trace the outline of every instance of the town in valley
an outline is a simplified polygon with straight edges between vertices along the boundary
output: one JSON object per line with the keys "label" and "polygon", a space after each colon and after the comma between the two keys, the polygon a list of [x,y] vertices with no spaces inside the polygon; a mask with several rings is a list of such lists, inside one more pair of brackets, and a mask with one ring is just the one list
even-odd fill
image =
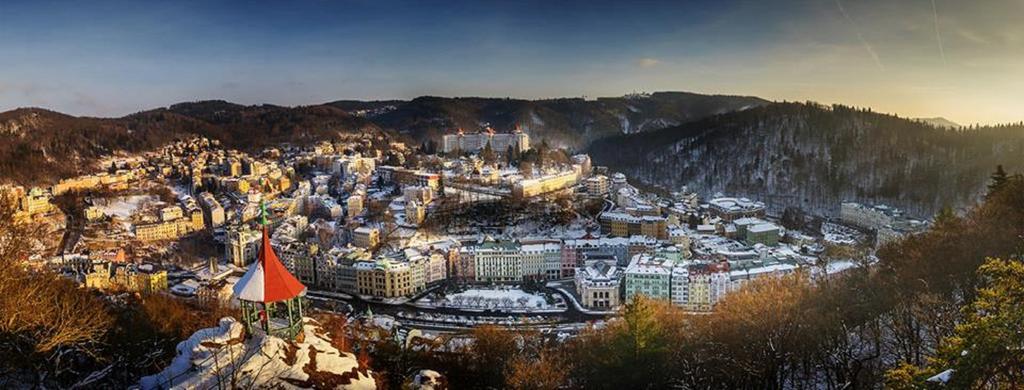
{"label": "town in valley", "polygon": [[843,202],[839,219],[791,215],[795,210],[771,210],[760,200],[716,194],[705,198],[687,190],[647,192],[631,184],[624,175],[593,164],[589,156],[551,147],[514,128],[502,133],[488,127],[473,132],[457,130],[419,146],[373,137],[350,136],[305,147],[284,145],[251,152],[227,149],[206,138],[185,139],[145,154],[116,156],[102,162],[100,172],[63,180],[50,187],[5,187],[17,196],[20,218],[52,221],[49,246],[32,258],[32,266],[57,270],[81,285],[109,293],[166,293],[182,299],[238,306],[233,290],[261,249],[261,227],[266,226],[274,250],[287,270],[307,287],[307,308],[344,313],[417,334],[456,333],[480,323],[535,328],[562,338],[614,314],[621,304],[639,294],[668,301],[689,312],[713,312],[717,300],[754,279],[806,271],[820,278],[871,262],[871,248],[928,226],[891,207]]}
{"label": "town in valley", "polygon": [[61,1],[2,0],[0,9],[0,389],[128,389],[132,390],[313,389],[377,390],[1024,389],[1024,29],[1024,1],[814,1],[487,1]]}

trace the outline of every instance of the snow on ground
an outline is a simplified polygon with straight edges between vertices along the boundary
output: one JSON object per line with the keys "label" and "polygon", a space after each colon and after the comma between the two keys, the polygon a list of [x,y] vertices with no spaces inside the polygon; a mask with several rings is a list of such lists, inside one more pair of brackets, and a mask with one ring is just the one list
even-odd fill
{"label": "snow on ground", "polygon": [[851,260],[842,260],[838,261],[834,261],[829,263],[826,268],[826,273],[831,275],[832,274],[840,273],[849,269],[855,268],[859,264]]}
{"label": "snow on ground", "polygon": [[851,228],[827,222],[822,224],[821,229],[825,241],[831,243],[845,245],[855,245],[862,234]]}
{"label": "snow on ground", "polygon": [[395,318],[390,316],[384,315],[372,315],[372,323],[376,326],[383,329],[390,330],[396,329],[397,322]]}
{"label": "snow on ground", "polygon": [[151,195],[135,195],[108,201],[104,205],[101,201],[96,206],[106,215],[111,216],[115,216],[122,219],[129,219],[134,212],[138,209],[140,205],[147,201],[158,201],[158,197]]}
{"label": "snow on ground", "polygon": [[542,296],[528,293],[519,289],[513,288],[497,288],[495,289],[471,289],[458,293],[446,296],[445,305],[449,307],[482,308],[533,308],[544,309],[548,308],[548,304]]}
{"label": "snow on ground", "polygon": [[408,387],[422,390],[446,389],[447,388],[446,384],[447,382],[442,374],[432,370],[419,370],[412,379]]}
{"label": "snow on ground", "polygon": [[189,189],[187,186],[181,183],[175,183],[175,184],[168,186],[174,194],[178,200],[188,197],[191,197]]}
{"label": "snow on ground", "polygon": [[318,382],[309,379],[313,372],[320,378],[330,378],[340,389],[376,389],[376,384],[369,369],[360,369],[355,356],[350,353],[338,351],[320,332],[315,321],[307,318],[302,342],[292,342],[258,333],[247,339],[243,337],[244,326],[233,318],[225,317],[219,321],[219,326],[200,330],[177,346],[177,355],[169,366],[160,373],[142,378],[139,385],[143,389],[180,388],[185,389],[202,389],[218,387],[257,388],[283,388],[287,389],[310,388]]}
{"label": "snow on ground", "polygon": [[191,283],[186,283],[194,280],[190,280],[183,283],[177,284],[171,287],[170,290],[172,293],[181,296],[190,297],[195,295],[197,290]]}

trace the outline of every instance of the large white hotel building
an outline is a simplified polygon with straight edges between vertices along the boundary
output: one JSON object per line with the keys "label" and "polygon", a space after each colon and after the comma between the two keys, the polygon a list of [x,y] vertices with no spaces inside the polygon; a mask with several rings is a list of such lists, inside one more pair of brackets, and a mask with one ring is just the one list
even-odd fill
{"label": "large white hotel building", "polygon": [[493,151],[500,153],[507,151],[510,146],[522,153],[530,149],[529,136],[525,133],[518,129],[511,133],[496,133],[489,129],[480,133],[466,134],[460,129],[457,134],[447,134],[443,136],[443,151],[446,153],[451,153],[455,151],[475,153],[483,150],[489,142]]}

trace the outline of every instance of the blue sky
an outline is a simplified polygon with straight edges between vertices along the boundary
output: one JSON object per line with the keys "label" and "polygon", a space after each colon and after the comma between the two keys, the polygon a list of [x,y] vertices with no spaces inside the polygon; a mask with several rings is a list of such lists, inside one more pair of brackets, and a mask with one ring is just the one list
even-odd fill
{"label": "blue sky", "polygon": [[722,1],[653,2],[483,1],[449,2],[432,1],[134,2],[0,2],[0,111],[23,106],[39,106],[79,115],[114,116],[189,100],[224,99],[241,103],[312,104],[341,99],[406,99],[421,95],[522,97],[615,96],[635,91],[681,90],[701,92],[755,95],[774,100],[809,100],[852,104],[910,116],[944,116],[963,123],[1021,121],[1024,86],[1024,5],[1016,1],[882,0]]}

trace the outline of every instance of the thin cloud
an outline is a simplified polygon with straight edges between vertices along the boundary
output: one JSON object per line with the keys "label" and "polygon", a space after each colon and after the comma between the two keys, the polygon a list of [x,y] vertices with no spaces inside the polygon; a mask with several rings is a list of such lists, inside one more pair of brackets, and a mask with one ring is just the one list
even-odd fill
{"label": "thin cloud", "polygon": [[663,62],[655,58],[646,57],[644,58],[640,58],[637,62],[638,66],[642,68],[651,68],[659,65]]}
{"label": "thin cloud", "polygon": [[878,55],[873,48],[864,37],[858,26],[845,10],[840,0],[836,0],[836,5],[843,16],[853,28],[859,41],[872,58],[880,70],[884,71],[885,69]]}

